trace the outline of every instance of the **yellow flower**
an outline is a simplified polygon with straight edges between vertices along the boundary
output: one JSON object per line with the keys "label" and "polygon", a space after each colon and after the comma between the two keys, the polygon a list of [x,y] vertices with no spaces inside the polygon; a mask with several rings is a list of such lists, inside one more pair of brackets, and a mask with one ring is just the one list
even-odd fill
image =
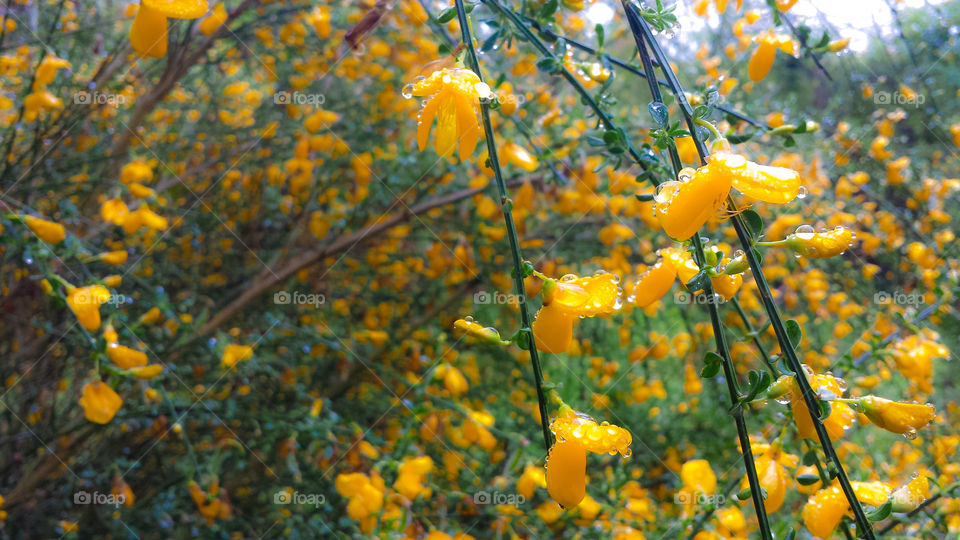
{"label": "yellow flower", "polygon": [[[808,410],[799,386],[795,379],[791,376],[791,406],[799,436],[805,439],[817,439],[812,417]],[[831,414],[822,422],[831,440],[838,440],[854,422],[856,415],[855,411],[845,403],[837,401],[831,401]],[[844,385],[841,380],[827,374],[814,374],[810,371],[807,378],[813,391],[819,393],[829,393],[836,397],[842,397]]]}
{"label": "yellow flower", "polygon": [[893,506],[893,512],[909,512],[914,510],[927,499],[931,496],[928,479],[926,475],[922,474],[917,474],[908,484],[901,486],[893,491],[890,496]]}
{"label": "yellow flower", "polygon": [[129,369],[146,365],[148,360],[147,355],[140,351],[112,342],[107,345],[106,353],[110,360],[123,369]]}
{"label": "yellow flower", "polygon": [[657,262],[638,278],[634,286],[633,303],[639,307],[646,307],[652,304],[667,294],[672,286],[677,274],[676,268],[662,257]]}
{"label": "yellow flower", "polygon": [[933,406],[928,404],[896,402],[875,396],[868,396],[858,399],[858,406],[872,423],[894,433],[903,434],[916,434],[917,430],[926,426],[935,417],[935,410]]}
{"label": "yellow flower", "polygon": [[575,318],[557,304],[545,304],[536,314],[532,327],[535,343],[538,350],[558,354],[565,352],[569,346],[572,339],[572,329]]}
{"label": "yellow flower", "polygon": [[43,241],[49,244],[57,244],[65,239],[65,230],[63,226],[57,223],[32,216],[27,215],[22,218],[24,222],[31,230],[35,234]]}
{"label": "yellow flower", "polygon": [[614,455],[618,453],[628,458],[631,454],[629,447],[632,441],[632,437],[628,430],[605,422],[599,424],[587,415],[568,409],[552,422],[549,428],[559,440],[575,440],[586,450],[594,453]]}
{"label": "yellow flower", "polygon": [[428,497],[430,490],[422,484],[423,478],[433,470],[434,465],[432,460],[428,455],[415,458],[407,458],[398,466],[398,477],[393,487],[403,496],[411,501],[423,494]]}
{"label": "yellow flower", "polygon": [[73,312],[82,326],[87,330],[93,332],[99,328],[101,321],[99,310],[99,306],[109,300],[110,296],[109,290],[102,286],[98,285],[94,285],[79,288],[75,288],[69,291],[66,298],[67,305]]}
{"label": "yellow flower", "polygon": [[498,331],[494,328],[490,327],[484,327],[473,320],[471,316],[464,319],[459,319],[455,321],[454,328],[476,339],[487,342],[500,344],[502,341]]}
{"label": "yellow flower", "polygon": [[732,176],[723,172],[712,162],[695,170],[688,168],[681,170],[678,176],[679,180],[664,182],[658,188],[655,197],[654,213],[663,229],[670,237],[680,241],[687,240],[706,223],[708,219],[724,206],[732,184]]}
{"label": "yellow flower", "polygon": [[837,484],[819,491],[808,499],[801,512],[802,518],[806,527],[813,536],[824,539],[828,538],[839,523],[849,508],[849,504],[844,494]]}
{"label": "yellow flower", "polygon": [[252,357],[253,351],[253,347],[232,344],[228,344],[225,348],[221,358],[221,364],[225,367],[232,367],[239,361],[245,361]]}
{"label": "yellow flower", "polygon": [[795,199],[800,192],[801,184],[800,174],[790,168],[760,165],[747,159],[740,154],[726,153],[718,153],[713,155],[710,162],[711,166],[718,167],[720,174],[728,174],[732,176],[732,187],[747,196],[760,201],[777,204],[785,204]]}
{"label": "yellow flower", "polygon": [[717,485],[717,479],[708,461],[701,459],[686,461],[681,467],[680,477],[684,489],[692,493],[700,493],[708,495],[715,493]]}
{"label": "yellow flower", "polygon": [[135,367],[130,370],[135,377],[146,380],[156,378],[162,371],[163,367],[159,364],[150,364],[150,365],[139,367]]}
{"label": "yellow flower", "polygon": [[165,56],[167,51],[167,18],[184,19],[196,19],[203,16],[208,10],[207,0],[142,0],[131,28],[129,39],[135,51],[141,58],[150,57],[159,58]]}
{"label": "yellow flower", "polygon": [[84,410],[85,416],[89,421],[101,424],[105,424],[110,422],[122,405],[123,402],[120,396],[111,388],[100,380],[85,384],[82,389],[82,394],[79,403]]}
{"label": "yellow flower", "polygon": [[216,5],[211,14],[200,23],[199,27],[199,31],[203,34],[208,36],[213,34],[223,25],[227,18],[227,13],[222,2],[217,4]]}
{"label": "yellow flower", "polygon": [[586,470],[586,450],[578,439],[562,440],[558,438],[551,448],[547,458],[545,479],[548,492],[553,500],[565,508],[575,508],[585,496]]}
{"label": "yellow flower", "polygon": [[792,56],[796,53],[796,42],[788,35],[776,33],[771,30],[762,33],[754,39],[758,43],[757,48],[751,56],[748,65],[748,74],[751,80],[755,82],[759,82],[766,77],[773,65],[776,51],[778,49]]}
{"label": "yellow flower", "polygon": [[610,314],[619,308],[619,278],[612,273],[601,272],[593,276],[581,277],[571,274],[564,275],[556,284],[550,303],[555,303],[570,315],[582,317]]}
{"label": "yellow flower", "polygon": [[796,253],[811,259],[829,258],[841,254],[854,244],[855,236],[852,231],[842,226],[838,226],[834,229],[829,231],[817,232],[810,226],[800,226],[794,234],[790,235],[784,240],[784,244]]}
{"label": "yellow flower", "polygon": [[511,141],[503,145],[499,149],[501,160],[509,163],[527,172],[532,172],[536,170],[539,164],[538,159],[521,146]]}
{"label": "yellow flower", "polygon": [[437,130],[434,137],[434,147],[437,154],[443,157],[451,155],[458,145],[460,160],[466,160],[473,152],[481,134],[478,118],[480,111],[480,99],[489,99],[493,95],[490,89],[473,71],[463,68],[451,68],[437,71],[409,86],[411,96],[426,97],[418,116],[417,139],[420,152],[426,148],[430,130],[436,118]]}
{"label": "yellow flower", "polygon": [[96,257],[108,264],[116,266],[124,264],[128,257],[128,252],[124,250],[115,250],[117,251],[106,252],[99,255]]}

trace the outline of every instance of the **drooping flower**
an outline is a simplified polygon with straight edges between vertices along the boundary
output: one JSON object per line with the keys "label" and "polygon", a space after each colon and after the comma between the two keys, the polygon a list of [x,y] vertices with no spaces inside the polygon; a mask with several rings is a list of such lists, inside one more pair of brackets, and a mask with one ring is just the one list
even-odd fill
{"label": "drooping flower", "polygon": [[587,415],[576,412],[564,405],[559,416],[551,422],[550,430],[557,438],[548,455],[546,469],[546,484],[548,492],[555,501],[566,509],[576,507],[585,496],[586,452],[615,455],[619,453],[625,457],[631,455],[630,445],[633,438],[627,430],[604,422],[599,424]]}
{"label": "drooping flower", "polygon": [[480,100],[491,98],[493,94],[489,87],[471,70],[464,68],[445,68],[413,83],[403,93],[426,98],[418,115],[417,140],[419,150],[423,151],[426,147],[431,127],[436,119],[437,129],[434,135],[434,149],[440,157],[450,156],[458,146],[460,160],[465,160],[472,154],[482,132],[478,118],[480,111]]}
{"label": "drooping flower", "polygon": [[[807,439],[818,439],[811,414],[807,407],[799,386],[795,379],[791,377],[792,381],[791,390],[791,406],[799,437]],[[856,417],[855,411],[845,403],[837,401],[831,401],[831,414],[822,422],[831,440],[838,440],[853,423]],[[846,383],[829,374],[813,374],[811,369],[807,374],[807,379],[813,391],[827,398],[838,398],[842,396],[846,387]],[[810,369],[804,365],[805,370]]]}
{"label": "drooping flower", "polygon": [[82,393],[79,403],[82,407],[87,420],[100,424],[105,424],[109,423],[123,404],[122,398],[111,388],[100,380],[83,385]]}
{"label": "drooping flower", "polygon": [[537,348],[556,354],[564,352],[572,339],[572,325],[577,318],[609,314],[619,309],[620,290],[618,285],[619,279],[616,275],[608,273],[598,273],[593,276],[581,277],[571,274],[566,275],[558,281],[550,280],[544,285],[543,295],[544,303],[536,315],[532,328]]}
{"label": "drooping flower", "polygon": [[166,55],[168,38],[167,33],[167,18],[184,19],[196,19],[203,16],[208,10],[207,0],[141,0],[140,5],[130,31],[129,39],[134,50],[141,58],[151,57],[160,58]]}
{"label": "drooping flower", "polygon": [[933,406],[928,404],[896,402],[875,396],[867,396],[858,399],[858,407],[872,423],[882,428],[897,434],[916,434],[916,431],[926,426],[935,417],[935,410]]}
{"label": "drooping flower", "polygon": [[751,56],[748,65],[748,75],[752,81],[759,82],[766,77],[773,65],[777,49],[792,56],[796,54],[796,43],[793,38],[785,34],[776,33],[770,29],[756,36],[757,47]]}

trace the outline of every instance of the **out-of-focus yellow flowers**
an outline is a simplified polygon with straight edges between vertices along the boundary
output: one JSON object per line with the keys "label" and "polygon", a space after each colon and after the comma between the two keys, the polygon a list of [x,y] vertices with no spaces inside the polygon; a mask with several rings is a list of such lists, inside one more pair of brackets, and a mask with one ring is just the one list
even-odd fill
{"label": "out-of-focus yellow flowers", "polygon": [[430,130],[436,119],[437,127],[434,137],[434,146],[436,153],[442,157],[449,156],[458,146],[460,159],[465,160],[472,154],[482,132],[479,122],[480,100],[493,98],[493,94],[489,87],[471,70],[464,68],[453,68],[436,71],[429,76],[413,83],[403,90],[404,94],[427,98],[424,102],[418,116],[417,136],[418,148],[422,151],[426,148]]}
{"label": "out-of-focus yellow flowers", "polygon": [[251,346],[247,346],[232,344],[228,344],[224,349],[221,359],[221,365],[227,368],[231,368],[235,366],[237,362],[249,360],[253,354],[253,349]]}

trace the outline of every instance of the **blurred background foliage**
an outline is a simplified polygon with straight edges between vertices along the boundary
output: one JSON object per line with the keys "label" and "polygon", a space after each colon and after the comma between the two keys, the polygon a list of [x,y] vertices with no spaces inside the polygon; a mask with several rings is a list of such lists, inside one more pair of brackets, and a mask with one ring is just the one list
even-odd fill
{"label": "blurred background foliage", "polygon": [[[417,100],[404,97],[405,84],[455,62],[457,21],[436,22],[446,3],[226,0],[224,26],[171,18],[166,58],[137,59],[128,40],[135,2],[20,0],[6,4],[0,49],[2,162],[0,166],[0,381],[0,487],[4,538],[75,537],[188,538],[470,535],[474,537],[671,538],[702,532],[740,538],[755,527],[751,508],[733,498],[744,474],[723,383],[697,376],[713,344],[707,312],[677,285],[656,305],[580,321],[567,354],[543,356],[546,380],[570,406],[631,431],[633,457],[590,456],[588,504],[563,513],[537,484],[544,456],[527,352],[475,343],[453,332],[453,321],[467,315],[509,337],[519,326],[502,217],[483,150],[463,162],[415,148]],[[956,355],[934,358],[929,381],[897,366],[898,344],[914,335],[958,351],[956,224],[960,131],[957,52],[960,6],[949,2],[913,9],[892,5],[895,23],[876,31],[863,49],[831,52],[778,56],[769,76],[754,84],[746,77],[752,36],[775,25],[774,6],[747,0],[741,8],[708,6],[703,22],[659,34],[690,96],[750,118],[755,126],[712,108],[709,118],[744,141],[734,147],[758,161],[800,170],[808,196],[779,207],[755,204],[769,239],[778,240],[802,224],[855,229],[859,242],[841,257],[813,262],[773,248],[763,255],[781,312],[803,325],[802,360],[848,379],[851,392],[934,403],[939,418],[914,440],[857,424],[837,444],[852,479],[902,482],[923,473],[945,486],[957,480]],[[669,241],[653,217],[650,186],[597,139],[596,121],[563,80],[537,69],[537,54],[490,5],[479,3],[471,13],[486,79],[501,98],[493,117],[498,144],[515,143],[535,157],[503,155],[524,257],[547,276],[615,272],[626,291]],[[662,169],[645,81],[595,55],[570,50],[569,66],[580,74],[606,68],[610,78],[581,76],[588,89]],[[727,501],[692,511],[676,501],[681,463],[695,458],[709,461]],[[749,408],[746,421],[757,443],[780,438],[788,452],[802,456],[807,448],[792,432],[789,409],[771,400]],[[893,535],[940,538],[960,530],[960,505],[948,492],[921,514],[904,519]],[[84,330],[66,304],[67,285],[109,284],[98,330]],[[539,22],[596,49],[599,38],[587,11],[566,1]],[[124,402],[105,426],[88,421],[78,401],[84,384],[103,379]],[[757,351],[729,303],[722,306],[737,370],[763,369]],[[110,340],[140,351],[164,370],[154,379],[135,378],[107,358]],[[808,496],[792,471],[785,506],[771,517],[777,537],[803,530],[799,512]],[[609,3],[618,16],[605,23],[604,52],[640,68],[618,3]],[[768,352],[778,349],[749,278],[738,298]],[[785,13],[778,31],[841,39],[829,21]],[[66,240],[48,245],[19,221],[22,214],[42,216],[66,227]],[[37,71],[48,55],[68,61],[45,87],[59,102],[36,107]],[[103,208],[116,199],[141,216],[143,224],[118,225]],[[125,494],[127,505],[83,504],[76,494]],[[735,244],[730,223],[712,219],[709,230],[715,243]],[[477,493],[524,495],[516,506],[488,504]],[[818,131],[767,133],[781,124],[803,125],[817,121]],[[733,29],[749,9],[761,15],[740,37]],[[513,1],[508,8],[535,16],[543,3]],[[527,278],[529,303],[538,308],[540,280]],[[127,253],[117,266],[94,256],[111,250]]]}

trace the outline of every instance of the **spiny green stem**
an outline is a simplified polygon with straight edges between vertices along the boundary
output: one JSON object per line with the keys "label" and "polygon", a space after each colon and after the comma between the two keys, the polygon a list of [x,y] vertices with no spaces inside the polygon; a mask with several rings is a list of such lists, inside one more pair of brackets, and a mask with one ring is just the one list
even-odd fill
{"label": "spiny green stem", "polygon": [[[748,230],[747,226],[732,197],[728,197],[728,204],[734,215],[733,223],[751,269],[761,298],[783,352],[787,359],[791,369],[797,375],[796,380],[800,388],[808,411],[812,418],[814,426],[824,452],[837,468],[838,480],[855,516],[860,533],[869,540],[875,540],[875,534],[860,504],[820,417],[818,403],[798,357],[792,346],[782,319],[776,306],[759,262],[755,256],[752,245],[753,240]],[[637,15],[645,39],[650,45],[661,66],[682,111],[690,131],[695,134],[695,123],[692,109],[687,101],[683,90],[664,53],[657,43],[649,27],[643,19]],[[703,143],[697,136],[693,137],[702,163],[706,164],[707,151]]]}
{"label": "spiny green stem", "polygon": [[[484,100],[481,104],[481,113],[490,166],[494,173],[511,250],[516,289],[520,299],[521,331],[527,333],[530,358],[533,370],[545,448],[548,453],[552,445],[546,401],[543,388],[543,377],[537,349],[531,328],[531,319],[527,308],[523,266],[518,237],[509,202],[509,195],[500,167],[494,133],[487,103]],[[462,0],[456,0],[456,8],[464,46],[470,61],[471,68],[482,81],[483,77],[471,34],[469,22]]]}
{"label": "spiny green stem", "polygon": [[[741,397],[724,330],[716,303],[709,302],[708,307],[717,349],[722,359],[722,366],[731,401],[731,414],[734,418],[744,461],[744,465],[751,491],[751,497],[758,520],[761,538],[773,539],[764,504],[763,491],[760,485],[743,411],[743,407],[740,401]],[[628,6],[627,0],[623,0],[622,3],[632,31],[646,72],[653,75],[654,70],[650,55],[639,32],[637,17]],[[702,268],[707,266],[703,246],[698,232],[692,237],[698,266]],[[671,145],[668,149],[675,177],[683,167],[676,147]],[[662,97],[659,86],[654,79],[647,78],[653,101],[662,104]],[[704,293],[710,298],[715,298],[712,280],[707,278],[704,285]]]}

